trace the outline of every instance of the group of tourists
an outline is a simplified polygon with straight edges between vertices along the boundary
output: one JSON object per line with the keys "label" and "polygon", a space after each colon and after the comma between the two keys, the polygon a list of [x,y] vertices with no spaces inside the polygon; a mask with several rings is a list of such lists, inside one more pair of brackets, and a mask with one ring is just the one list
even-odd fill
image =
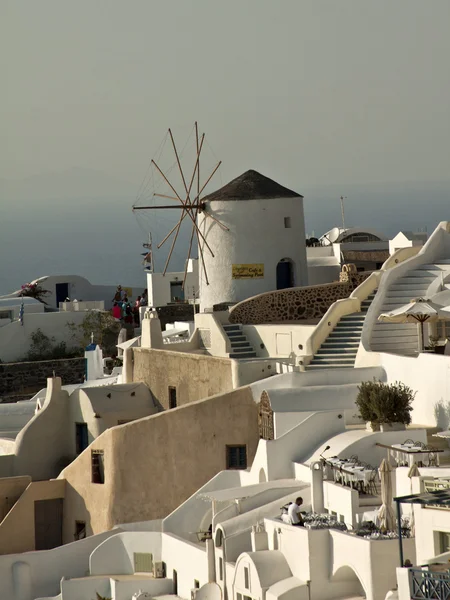
{"label": "group of tourists", "polygon": [[126,324],[138,326],[140,325],[140,320],[139,311],[140,307],[147,306],[148,304],[148,292],[146,288],[142,295],[137,296],[136,300],[133,302],[129,299],[126,291],[119,285],[114,296],[113,300],[112,315],[116,320]]}

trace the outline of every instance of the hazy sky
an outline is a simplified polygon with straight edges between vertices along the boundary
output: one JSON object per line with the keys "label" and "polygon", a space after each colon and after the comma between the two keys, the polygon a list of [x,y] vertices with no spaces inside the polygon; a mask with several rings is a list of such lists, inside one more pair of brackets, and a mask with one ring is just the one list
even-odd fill
{"label": "hazy sky", "polygon": [[76,167],[97,169],[139,185],[150,159],[169,126],[181,137],[190,132],[194,119],[198,119],[216,155],[224,161],[223,175],[226,180],[252,167],[301,191],[301,185],[353,182],[450,180],[450,0],[27,0],[0,0],[1,140],[0,177],[19,177]]}

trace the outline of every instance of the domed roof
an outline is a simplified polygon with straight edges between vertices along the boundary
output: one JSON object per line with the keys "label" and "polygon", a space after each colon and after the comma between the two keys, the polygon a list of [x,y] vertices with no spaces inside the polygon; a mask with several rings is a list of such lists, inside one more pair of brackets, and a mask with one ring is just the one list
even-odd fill
{"label": "domed roof", "polygon": [[303,196],[283,186],[254,170],[249,170],[244,173],[221,188],[203,198],[202,201],[212,201],[216,200],[225,201],[238,201],[260,199],[291,198],[296,197],[303,198]]}

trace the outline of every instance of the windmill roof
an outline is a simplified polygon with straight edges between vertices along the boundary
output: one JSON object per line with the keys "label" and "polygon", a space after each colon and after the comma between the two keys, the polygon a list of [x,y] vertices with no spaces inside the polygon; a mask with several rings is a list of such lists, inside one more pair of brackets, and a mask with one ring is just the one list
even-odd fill
{"label": "windmill roof", "polygon": [[303,196],[279,184],[273,180],[261,174],[254,170],[249,170],[238,177],[237,177],[221,188],[203,198],[203,201],[221,200],[240,201],[246,200],[261,199],[290,198],[295,197],[303,198]]}

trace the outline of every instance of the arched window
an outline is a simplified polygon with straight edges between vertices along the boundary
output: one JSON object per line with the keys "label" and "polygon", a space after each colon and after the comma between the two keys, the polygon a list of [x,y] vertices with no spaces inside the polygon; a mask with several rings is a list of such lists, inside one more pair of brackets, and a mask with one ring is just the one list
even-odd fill
{"label": "arched window", "polygon": [[271,407],[269,397],[267,392],[263,391],[260,399],[258,416],[259,434],[260,439],[269,440],[274,440],[274,435],[273,411]]}

